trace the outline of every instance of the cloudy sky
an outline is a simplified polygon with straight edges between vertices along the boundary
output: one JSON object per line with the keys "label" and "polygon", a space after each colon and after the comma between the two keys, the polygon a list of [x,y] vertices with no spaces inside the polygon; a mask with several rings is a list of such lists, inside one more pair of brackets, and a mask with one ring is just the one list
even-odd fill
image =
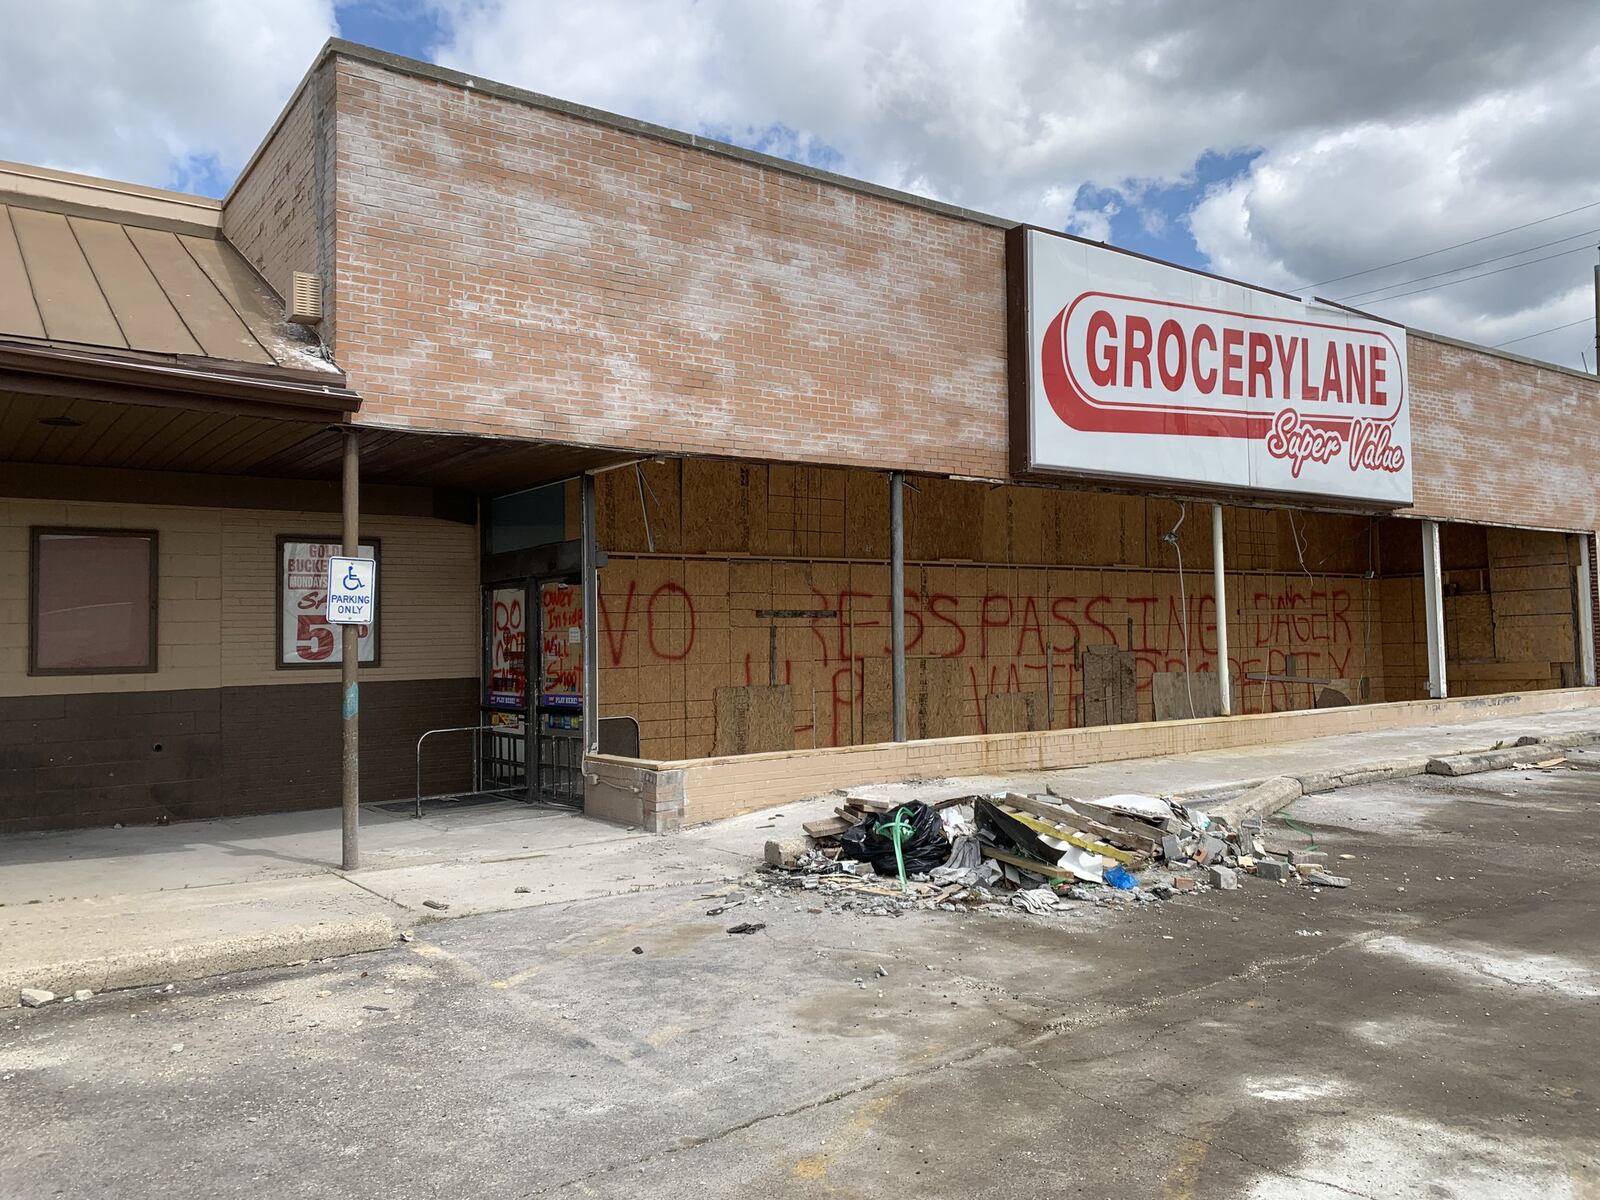
{"label": "cloudy sky", "polygon": [[1600,6],[1593,0],[1075,0],[583,0],[52,0],[47,21],[32,0],[0,0],[0,157],[221,195],[328,36],[336,34],[509,83],[730,141],[1011,218],[1052,226],[1252,281],[1341,299],[1410,323],[1574,366],[1595,366],[1591,275],[1600,235]]}

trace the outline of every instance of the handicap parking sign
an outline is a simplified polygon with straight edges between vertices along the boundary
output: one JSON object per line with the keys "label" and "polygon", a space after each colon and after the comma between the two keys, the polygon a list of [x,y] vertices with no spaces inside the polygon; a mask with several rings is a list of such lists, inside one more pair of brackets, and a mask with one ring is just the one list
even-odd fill
{"label": "handicap parking sign", "polygon": [[328,623],[368,625],[375,623],[376,593],[376,560],[372,558],[346,557],[329,557],[328,561],[327,616]]}

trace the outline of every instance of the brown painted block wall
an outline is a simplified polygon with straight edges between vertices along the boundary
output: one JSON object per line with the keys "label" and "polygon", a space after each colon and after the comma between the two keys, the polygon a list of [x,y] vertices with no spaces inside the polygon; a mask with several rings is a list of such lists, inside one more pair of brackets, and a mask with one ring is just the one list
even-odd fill
{"label": "brown painted block wall", "polygon": [[[0,698],[0,832],[191,819],[325,807],[339,803],[341,757],[338,684],[309,684]],[[476,711],[475,679],[393,681],[363,684],[361,761],[363,801],[403,799],[413,795],[415,739],[427,728],[473,723]],[[424,761],[425,793],[466,787],[470,768],[461,754],[439,753]]]}

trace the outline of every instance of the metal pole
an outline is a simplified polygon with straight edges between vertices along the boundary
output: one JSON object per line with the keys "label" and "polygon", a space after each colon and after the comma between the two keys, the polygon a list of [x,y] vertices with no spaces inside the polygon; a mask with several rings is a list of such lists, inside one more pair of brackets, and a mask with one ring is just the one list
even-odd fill
{"label": "metal pole", "polygon": [[1225,575],[1222,504],[1214,504],[1212,514],[1213,563],[1216,620],[1217,668],[1220,715],[1231,716],[1231,685],[1227,633],[1227,620],[1228,608]]}
{"label": "metal pole", "polygon": [[600,561],[597,545],[596,480],[593,475],[587,474],[582,477],[582,528],[581,561],[583,604],[582,635],[583,670],[582,733],[584,753],[595,753],[598,749],[598,708],[599,702],[598,679],[598,572]]}
{"label": "metal pole", "polygon": [[1443,699],[1447,697],[1444,618],[1439,542],[1439,523],[1425,520],[1422,524],[1423,556],[1424,615],[1426,625],[1428,660],[1428,694],[1430,698]]}
{"label": "metal pole", "polygon": [[1596,354],[1594,371],[1600,376],[1600,263],[1594,267],[1593,276],[1594,288],[1595,328],[1595,342]]}
{"label": "metal pole", "polygon": [[1578,534],[1580,555],[1578,589],[1579,652],[1578,677],[1582,686],[1596,686],[1596,674],[1594,614],[1590,588],[1593,566],[1592,533]]}
{"label": "metal pole", "polygon": [[[359,650],[358,627],[346,623],[341,628],[342,761],[341,776],[342,830],[342,866],[345,871],[357,871],[360,866],[359,839],[359,700],[358,680]],[[356,431],[348,428],[343,435],[342,484],[342,534],[344,555],[350,557],[359,555],[359,445]]]}
{"label": "metal pole", "polygon": [[903,535],[903,505],[904,489],[903,472],[893,471],[889,475],[891,560],[890,565],[893,737],[896,742],[907,741],[905,655],[905,614],[904,607],[905,573]]}

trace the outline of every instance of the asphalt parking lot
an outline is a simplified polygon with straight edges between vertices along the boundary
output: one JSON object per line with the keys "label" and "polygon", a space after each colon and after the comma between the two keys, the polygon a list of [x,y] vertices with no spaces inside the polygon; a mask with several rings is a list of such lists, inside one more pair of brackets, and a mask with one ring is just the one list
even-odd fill
{"label": "asphalt parking lot", "polygon": [[431,927],[397,950],[6,1014],[0,1029],[0,1195],[21,1197],[494,1196],[1362,1197],[1587,1197],[1600,1190],[1600,890],[1600,772],[1560,769],[1406,780],[1301,799],[1270,830],[1287,845],[1314,837],[1355,884],[1341,892],[1249,881],[1239,892],[1199,894],[1136,910],[1077,905],[1060,917],[916,912],[889,919],[811,909],[801,897],[737,909],[766,928],[736,937],[704,887],[691,886],[473,917]]}

